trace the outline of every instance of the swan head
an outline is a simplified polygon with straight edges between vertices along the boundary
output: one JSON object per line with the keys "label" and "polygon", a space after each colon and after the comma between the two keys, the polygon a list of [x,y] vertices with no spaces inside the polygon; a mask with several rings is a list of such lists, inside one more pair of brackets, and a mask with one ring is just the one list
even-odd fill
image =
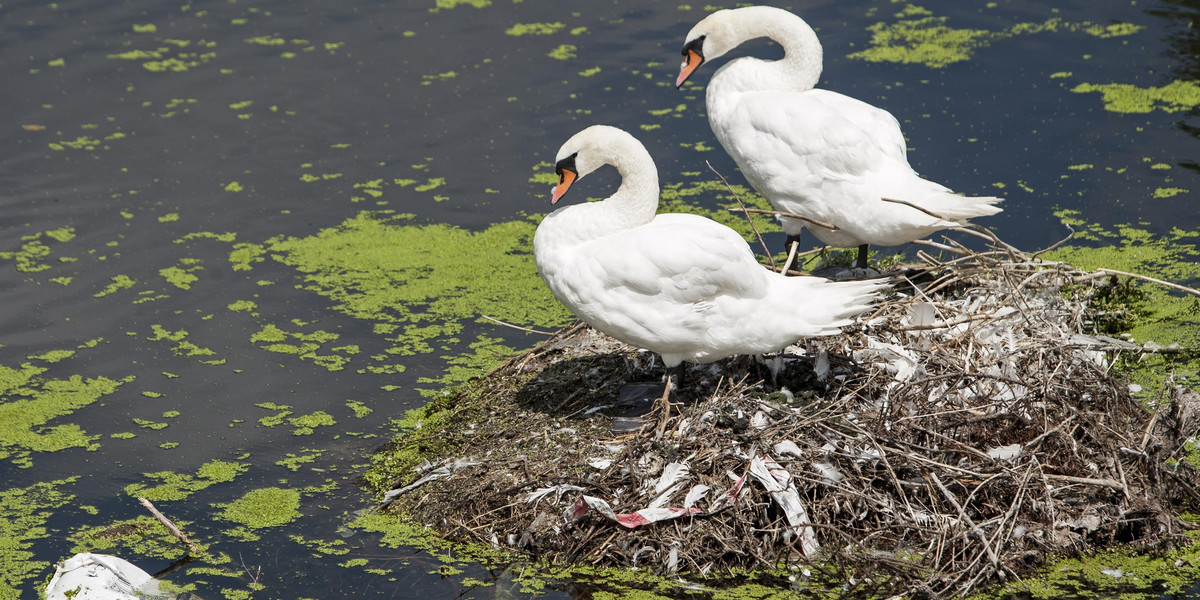
{"label": "swan head", "polygon": [[[800,18],[788,11],[778,8],[766,6],[751,6],[720,10],[710,14],[700,21],[688,32],[681,52],[684,58],[676,83],[677,90],[705,61],[715,59],[727,53],[746,41],[760,37],[776,37],[788,30],[798,30],[806,35],[811,33],[811,28]],[[815,34],[811,34],[812,42],[815,43]]]}
{"label": "swan head", "polygon": [[569,189],[575,181],[595,171],[605,165],[615,165],[620,170],[635,157],[650,161],[649,154],[638,140],[628,133],[618,128],[604,125],[594,125],[577,133],[565,142],[556,155],[555,172],[559,180],[552,190],[551,203],[556,204]]}
{"label": "swan head", "polygon": [[687,34],[681,53],[685,57],[675,84],[678,90],[703,62],[720,57],[740,44],[743,40],[737,39],[734,29],[735,13],[738,9],[727,9],[714,12],[697,23]]}

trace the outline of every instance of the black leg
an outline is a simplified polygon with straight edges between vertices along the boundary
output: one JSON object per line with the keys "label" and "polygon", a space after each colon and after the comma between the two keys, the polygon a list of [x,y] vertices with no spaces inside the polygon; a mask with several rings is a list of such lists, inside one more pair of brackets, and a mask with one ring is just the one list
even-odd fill
{"label": "black leg", "polygon": [[868,244],[863,244],[858,247],[858,253],[856,265],[856,268],[861,269],[868,269]]}
{"label": "black leg", "polygon": [[790,251],[793,244],[799,244],[800,240],[800,234],[794,235],[787,235],[785,242],[785,248]]}
{"label": "black leg", "polygon": [[677,386],[682,387],[683,376],[684,372],[684,366],[682,362],[681,364],[667,369],[666,378],[663,395],[659,398],[658,403],[661,407],[657,415],[658,424],[656,428],[656,439],[660,439],[664,436],[667,424],[669,420],[671,410],[670,399],[673,378]]}
{"label": "black leg", "polygon": [[680,363],[679,365],[667,369],[668,381],[668,387],[670,384],[670,380],[673,378],[676,384],[677,389],[681,389],[684,383],[685,363]]}

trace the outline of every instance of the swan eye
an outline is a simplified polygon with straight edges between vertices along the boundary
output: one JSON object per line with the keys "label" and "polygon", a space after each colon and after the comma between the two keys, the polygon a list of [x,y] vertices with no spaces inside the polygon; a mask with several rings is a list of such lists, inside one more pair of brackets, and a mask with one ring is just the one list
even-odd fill
{"label": "swan eye", "polygon": [[704,57],[703,46],[707,36],[705,35],[701,35],[685,44],[681,51],[681,54],[685,59],[684,65],[687,65],[691,58],[689,52],[694,52],[702,61]]}
{"label": "swan eye", "polygon": [[555,166],[555,172],[559,179],[560,184],[564,182],[565,178],[565,171],[576,172],[575,160],[578,153],[576,152],[558,162]]}

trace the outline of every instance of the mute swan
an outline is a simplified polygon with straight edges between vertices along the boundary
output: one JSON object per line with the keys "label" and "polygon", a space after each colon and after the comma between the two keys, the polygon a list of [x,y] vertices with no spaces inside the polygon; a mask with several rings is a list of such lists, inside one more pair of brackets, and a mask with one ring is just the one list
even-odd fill
{"label": "mute swan", "polygon": [[710,219],[690,214],[655,214],[660,194],[656,166],[644,146],[630,134],[617,128],[596,125],[575,134],[558,151],[555,169],[559,179],[550,199],[555,205],[576,181],[605,165],[614,165],[623,179],[617,191],[606,200],[561,207],[545,217],[535,232],[533,244],[537,270],[555,297],[586,323],[619,340],[660,354],[666,367],[675,368],[683,361],[705,363],[736,354],[757,354],[779,350],[803,337],[835,334],[855,316],[867,309],[885,283],[878,281],[833,282],[817,277],[786,277],[761,267],[745,240],[733,230]]}
{"label": "mute swan", "polygon": [[[808,228],[824,244],[841,247],[859,246],[857,267],[866,268],[868,244],[892,246],[910,242],[941,229],[964,225],[969,218],[996,214],[1000,197],[961,197],[942,185],[921,178],[907,162],[905,141],[898,120],[887,111],[839,93],[814,88],[822,71],[822,47],[813,29],[798,16],[776,7],[756,6],[716,11],[704,18],[687,34],[682,52],[685,58],[675,84],[679,89],[703,62],[719,57],[746,41],[766,36],[782,46],[786,55],[775,62],[749,57],[738,58],[716,70],[705,92],[708,118],[715,136],[741,169],[748,181],[778,210],[811,218],[836,227],[836,231],[809,223]],[[806,224],[802,220],[780,217],[791,248]]]}

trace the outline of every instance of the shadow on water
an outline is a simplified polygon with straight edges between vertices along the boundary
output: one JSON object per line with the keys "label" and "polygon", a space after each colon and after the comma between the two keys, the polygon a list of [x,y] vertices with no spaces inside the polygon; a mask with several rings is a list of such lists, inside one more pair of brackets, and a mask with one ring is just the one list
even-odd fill
{"label": "shadow on water", "polygon": [[[555,149],[574,132],[599,121],[636,132],[656,158],[665,186],[708,180],[707,160],[736,184],[744,183],[707,128],[702,89],[712,70],[679,92],[672,87],[683,35],[704,13],[702,6],[656,1],[643,3],[455,1],[413,3],[219,2],[108,4],[7,2],[0,11],[0,74],[6,143],[0,146],[0,505],[1,595],[34,598],[55,562],[90,547],[121,555],[150,572],[170,568],[183,552],[163,535],[100,543],[84,533],[147,518],[134,496],[147,495],[211,553],[172,572],[170,579],[201,597],[524,597],[532,592],[489,570],[450,559],[343,526],[372,501],[354,482],[405,411],[538,339],[479,318],[490,299],[473,297],[474,283],[448,285],[398,318],[360,266],[398,249],[392,237],[445,234],[393,288],[411,286],[445,265],[436,256],[498,241],[482,233],[498,223],[528,234],[527,215],[545,212]],[[1200,228],[1193,192],[1198,189],[1196,106],[1157,105],[1142,114],[1109,111],[1100,92],[1073,92],[1080,84],[1128,84],[1145,89],[1198,79],[1196,3],[1177,1],[965,4],[940,0],[919,4],[948,27],[1002,32],[1026,23],[1133,23],[1145,29],[1109,38],[1070,28],[997,38],[969,49],[969,59],[944,66],[849,58],[872,45],[872,26],[900,22],[904,5],[887,2],[817,2],[794,7],[816,26],[827,47],[823,85],[885,107],[901,119],[916,169],[961,191],[1006,195],[1005,212],[986,222],[1018,247],[1045,247],[1065,234],[1053,209],[1074,209],[1100,224],[1143,222],[1154,233]],[[348,251],[316,267],[296,259],[296,247],[343,239]],[[509,249],[503,278],[537,283],[528,251]],[[494,316],[524,326],[554,328],[556,318],[522,307]],[[370,230],[393,246],[372,245],[358,216],[370,212],[409,220]],[[495,262],[481,259],[456,270],[498,274]],[[713,196],[699,193],[686,201],[713,210]]]}

